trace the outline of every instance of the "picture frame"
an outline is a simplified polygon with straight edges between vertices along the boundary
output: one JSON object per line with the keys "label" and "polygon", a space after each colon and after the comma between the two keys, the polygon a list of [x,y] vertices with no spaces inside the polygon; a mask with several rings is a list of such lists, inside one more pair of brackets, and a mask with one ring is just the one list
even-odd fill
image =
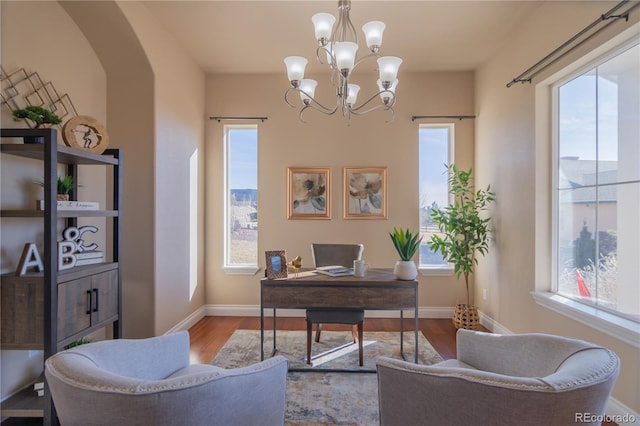
{"label": "picture frame", "polygon": [[265,251],[266,265],[266,277],[269,279],[288,278],[286,255],[286,250],[276,250],[274,251]]}
{"label": "picture frame", "polygon": [[387,201],[388,197],[387,188],[387,167],[345,167],[343,170],[343,193],[344,197],[343,208],[343,215],[344,219],[387,219]]}
{"label": "picture frame", "polygon": [[289,167],[287,173],[287,219],[331,219],[331,169],[328,167]]}

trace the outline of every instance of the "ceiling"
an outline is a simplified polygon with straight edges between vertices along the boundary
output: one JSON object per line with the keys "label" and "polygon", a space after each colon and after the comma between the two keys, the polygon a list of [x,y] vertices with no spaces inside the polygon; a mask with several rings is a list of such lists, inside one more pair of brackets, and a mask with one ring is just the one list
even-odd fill
{"label": "ceiling", "polygon": [[[305,56],[309,61],[307,72],[319,72],[322,68],[315,58],[316,44],[311,16],[319,12],[327,12],[337,16],[337,0],[305,1],[248,1],[237,0],[233,1],[146,1],[142,2],[158,20],[184,47],[198,64],[208,73],[285,73],[284,57],[291,55]],[[358,32],[361,45],[360,58],[365,47],[361,28],[364,23],[373,20],[380,20],[387,24],[380,54],[402,57],[401,71],[471,70],[493,55],[530,13],[540,5],[539,1],[511,1],[505,0],[483,1],[378,1],[352,0],[351,19]]]}

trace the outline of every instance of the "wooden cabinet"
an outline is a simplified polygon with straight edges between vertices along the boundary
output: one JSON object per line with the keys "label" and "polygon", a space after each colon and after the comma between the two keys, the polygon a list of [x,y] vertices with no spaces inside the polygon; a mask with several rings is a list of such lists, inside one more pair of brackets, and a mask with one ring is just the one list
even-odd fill
{"label": "wooden cabinet", "polygon": [[58,338],[62,341],[73,339],[92,327],[116,319],[118,315],[118,275],[117,270],[111,270],[72,280],[58,284]]}
{"label": "wooden cabinet", "polygon": [[[3,218],[32,218],[35,226],[42,226],[44,239],[43,272],[31,272],[19,277],[13,273],[3,274],[0,283],[2,317],[0,339],[3,350],[18,349],[43,349],[45,359],[64,348],[68,344],[106,326],[112,326],[114,339],[121,336],[122,302],[122,278],[120,262],[121,154],[120,149],[110,149],[100,155],[57,144],[57,131],[53,129],[0,129],[0,138],[20,138],[26,136],[43,136],[45,142],[41,144],[0,143],[2,161],[8,161],[8,156],[26,157],[41,161],[44,175],[44,210],[28,209],[0,210],[3,226],[11,226],[11,221]],[[77,220],[82,217],[102,217],[111,218],[108,261],[59,271],[57,245],[59,238],[59,222],[64,221],[66,226],[77,226]],[[106,166],[112,176],[108,210],[58,210],[56,196],[58,165],[64,165],[67,175],[78,177],[78,165]],[[32,390],[26,390],[2,402],[2,417],[42,417],[45,425],[56,424],[55,409],[45,382],[45,396],[38,398]]]}

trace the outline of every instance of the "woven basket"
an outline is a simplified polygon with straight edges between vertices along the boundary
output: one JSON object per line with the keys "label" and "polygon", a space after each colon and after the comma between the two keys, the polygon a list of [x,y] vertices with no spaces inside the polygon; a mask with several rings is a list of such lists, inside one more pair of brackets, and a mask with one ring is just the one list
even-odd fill
{"label": "woven basket", "polygon": [[461,304],[457,304],[454,311],[452,321],[457,330],[460,328],[474,330],[478,329],[480,324],[479,316],[477,307],[472,305]]}

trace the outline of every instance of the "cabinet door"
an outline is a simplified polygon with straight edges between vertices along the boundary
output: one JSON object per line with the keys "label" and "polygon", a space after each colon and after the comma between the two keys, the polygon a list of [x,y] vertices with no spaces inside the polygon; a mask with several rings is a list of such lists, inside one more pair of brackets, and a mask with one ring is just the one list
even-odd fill
{"label": "cabinet door", "polygon": [[93,297],[98,299],[93,300],[91,325],[96,325],[104,321],[111,320],[118,315],[118,270],[113,270],[94,275],[92,278],[92,285]]}
{"label": "cabinet door", "polygon": [[90,309],[92,281],[92,277],[90,276],[58,284],[58,340],[62,340],[79,332],[90,327],[91,323]]}

